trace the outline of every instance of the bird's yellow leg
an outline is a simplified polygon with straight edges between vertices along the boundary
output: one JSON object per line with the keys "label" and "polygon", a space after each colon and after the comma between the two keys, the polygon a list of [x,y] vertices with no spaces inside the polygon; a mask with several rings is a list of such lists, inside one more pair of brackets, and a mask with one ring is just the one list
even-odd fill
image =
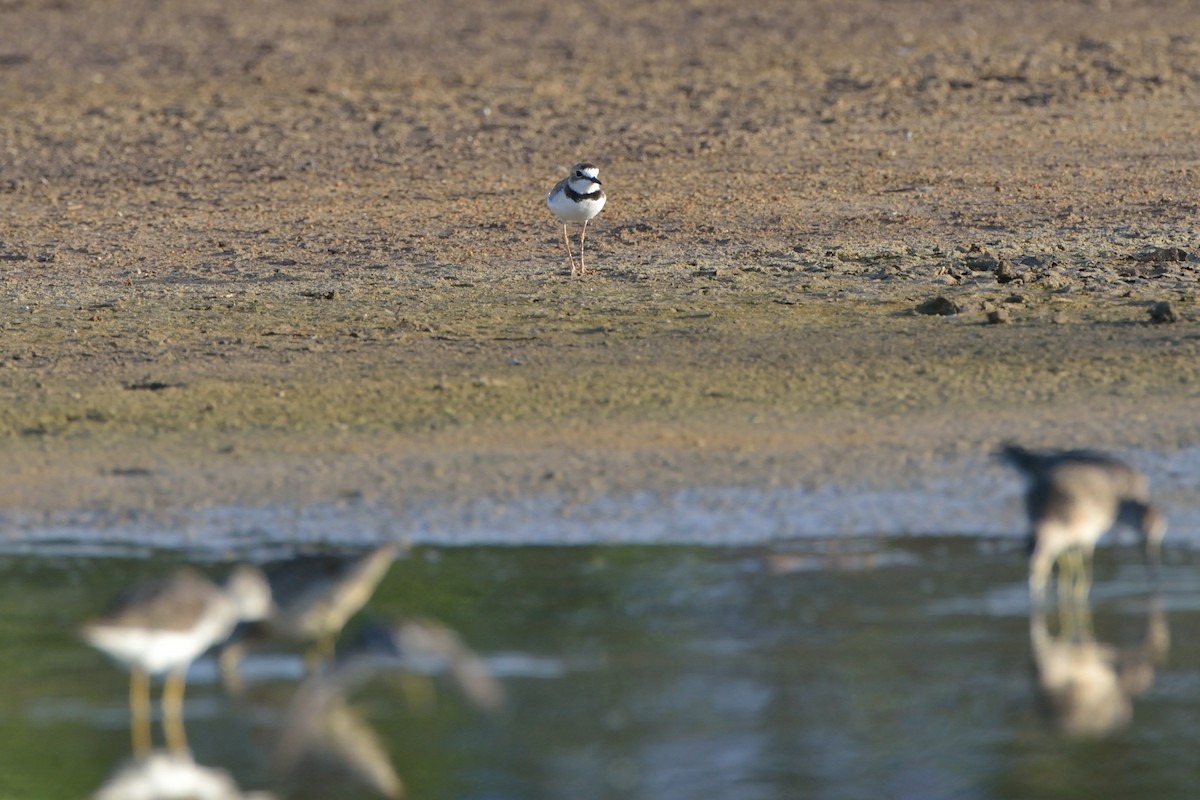
{"label": "bird's yellow leg", "polygon": [[131,670],[130,687],[131,731],[133,752],[136,757],[146,756],[151,751],[150,709],[150,683],[149,674],[136,667]]}
{"label": "bird's yellow leg", "polygon": [[1057,560],[1058,573],[1057,580],[1057,588],[1060,608],[1068,605],[1072,594],[1071,588],[1073,580],[1073,568],[1072,551],[1068,550],[1062,553]]}
{"label": "bird's yellow leg", "polygon": [[1091,581],[1094,556],[1094,551],[1088,550],[1081,554],[1081,563],[1084,569],[1089,585]]}
{"label": "bird's yellow leg", "polygon": [[1093,642],[1095,638],[1090,608],[1085,601],[1079,605],[1079,610],[1081,621],[1079,626],[1080,630],[1080,641],[1085,642]]}
{"label": "bird's yellow leg", "polygon": [[333,659],[335,652],[335,635],[331,633],[323,633],[305,655],[305,659],[307,671],[311,673],[316,672],[322,664]]}
{"label": "bird's yellow leg", "polygon": [[1076,608],[1069,604],[1060,606],[1058,610],[1059,630],[1059,639],[1063,640],[1074,641],[1078,634],[1078,619],[1074,609]]}
{"label": "bird's yellow leg", "polygon": [[1091,580],[1091,559],[1090,555],[1080,551],[1077,557],[1077,564],[1078,574],[1075,581],[1074,590],[1076,602],[1081,604],[1085,604],[1089,595]]}
{"label": "bird's yellow leg", "polygon": [[186,667],[171,672],[167,677],[163,692],[163,724],[165,737],[168,747],[172,752],[183,754],[189,752],[183,722],[183,705],[186,671]]}

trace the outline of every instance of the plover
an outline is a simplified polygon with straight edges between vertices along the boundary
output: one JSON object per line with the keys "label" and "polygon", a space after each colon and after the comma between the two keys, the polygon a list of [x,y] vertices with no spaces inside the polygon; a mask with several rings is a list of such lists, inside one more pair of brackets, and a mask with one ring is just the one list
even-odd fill
{"label": "plover", "polygon": [[182,569],[165,581],[139,587],[120,599],[112,612],[83,624],[80,634],[87,642],[131,670],[130,700],[133,722],[131,727],[135,752],[142,754],[149,752],[149,676],[168,673],[162,696],[164,729],[171,751],[184,752],[187,748],[182,722],[182,706],[186,672],[190,663],[213,645],[227,638],[240,620],[261,619],[269,614],[272,606],[269,585],[259,569],[244,565],[234,570],[223,589],[192,569]]}
{"label": "plover", "polygon": [[[558,182],[547,196],[547,205],[563,225],[563,236],[573,275],[586,273],[584,262],[584,245],[588,223],[603,209],[606,199],[598,175],[598,169],[594,164],[582,162],[574,165],[567,177]],[[567,231],[568,223],[583,223],[580,238],[580,259],[577,271]]]}
{"label": "plover", "polygon": [[1059,578],[1060,594],[1064,594],[1066,570],[1069,566],[1077,598],[1086,596],[1090,580],[1090,562],[1097,540],[1118,523],[1130,525],[1141,533],[1151,564],[1157,564],[1160,543],[1166,530],[1166,519],[1149,501],[1147,478],[1142,472],[1106,454],[1088,450],[1036,452],[1009,443],[997,454],[1023,473],[1028,481],[1026,503],[1030,526],[1030,592],[1035,601],[1042,601],[1052,567],[1061,561]]}

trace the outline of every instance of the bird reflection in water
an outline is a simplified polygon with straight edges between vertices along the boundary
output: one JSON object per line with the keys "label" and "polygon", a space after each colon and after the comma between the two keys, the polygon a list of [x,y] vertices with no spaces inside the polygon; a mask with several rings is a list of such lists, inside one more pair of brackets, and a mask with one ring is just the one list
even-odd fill
{"label": "bird reflection in water", "polygon": [[1160,601],[1157,597],[1150,599],[1145,638],[1135,646],[1120,647],[1095,641],[1090,609],[1085,602],[1059,606],[1059,634],[1052,635],[1044,606],[1035,606],[1030,615],[1030,638],[1039,695],[1051,717],[1062,731],[1070,736],[1100,737],[1125,728],[1132,719],[1133,699],[1148,690],[1153,683],[1156,666],[1165,660],[1169,647],[1169,631]]}
{"label": "bird reflection in water", "polygon": [[403,796],[403,784],[379,739],[359,711],[348,700],[348,696],[378,676],[401,675],[406,695],[419,697],[422,705],[432,696],[427,674],[439,667],[449,671],[468,700],[481,709],[494,710],[504,703],[503,689],[488,670],[482,659],[464,644],[456,632],[434,621],[413,619],[390,625],[370,624],[327,671],[310,675],[299,687],[286,712],[272,760],[272,770],[282,787],[302,786],[307,789],[346,777],[386,798]]}
{"label": "bird reflection in water", "polygon": [[917,560],[915,556],[894,546],[882,537],[835,537],[828,539],[789,542],[773,547],[764,558],[765,567],[773,574],[778,575],[807,572],[834,573],[846,573],[865,572],[888,567],[914,564]]}
{"label": "bird reflection in water", "polygon": [[194,761],[190,754],[170,751],[155,751],[134,758],[112,774],[100,788],[91,796],[91,800],[165,800],[169,799],[240,800],[275,800],[276,796],[268,792],[258,791],[243,793],[229,773],[223,770],[201,766]]}

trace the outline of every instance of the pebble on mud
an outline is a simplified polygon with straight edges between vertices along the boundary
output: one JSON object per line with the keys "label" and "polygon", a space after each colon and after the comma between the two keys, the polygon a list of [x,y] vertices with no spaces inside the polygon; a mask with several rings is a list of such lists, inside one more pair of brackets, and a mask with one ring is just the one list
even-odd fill
{"label": "pebble on mud", "polygon": [[986,316],[986,320],[989,325],[1010,323],[1011,318],[1007,310],[1003,308],[998,308],[987,311]]}
{"label": "pebble on mud", "polygon": [[1177,247],[1151,247],[1128,257],[1132,260],[1143,263],[1152,263],[1159,264],[1163,263],[1184,262],[1189,260],[1189,253],[1181,248]]}
{"label": "pebble on mud", "polygon": [[960,310],[957,304],[943,296],[940,295],[920,303],[915,309],[917,313],[925,315],[933,315],[948,316],[958,314]]}
{"label": "pebble on mud", "polygon": [[1170,301],[1160,301],[1153,304],[1148,310],[1151,321],[1158,324],[1173,323],[1180,321],[1181,317]]}
{"label": "pebble on mud", "polygon": [[970,254],[965,257],[964,262],[965,266],[972,271],[996,271],[1002,262],[986,250],[979,253]]}

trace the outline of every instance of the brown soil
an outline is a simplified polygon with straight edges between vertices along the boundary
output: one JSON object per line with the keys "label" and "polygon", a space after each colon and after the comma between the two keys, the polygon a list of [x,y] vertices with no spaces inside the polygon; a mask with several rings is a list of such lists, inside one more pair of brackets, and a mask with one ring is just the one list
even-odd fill
{"label": "brown soil", "polygon": [[[1175,447],[1199,443],[1196,213],[1200,47],[1193,4],[1184,0],[909,2],[458,3],[334,2],[0,2],[0,281],[1,507],[15,513],[175,510],[205,505],[312,502],[359,496],[400,505],[415,497],[509,496],[550,489],[570,494],[698,485],[916,481],[963,452],[981,454],[1006,437],[1039,444]],[[572,279],[544,194],[574,160],[596,161],[610,200],[588,237],[590,276]],[[915,306],[941,294],[962,310],[951,318],[913,314]],[[1183,320],[1151,325],[1149,307],[1169,299]],[[986,311],[1007,313],[1009,324],[985,325]]]}

